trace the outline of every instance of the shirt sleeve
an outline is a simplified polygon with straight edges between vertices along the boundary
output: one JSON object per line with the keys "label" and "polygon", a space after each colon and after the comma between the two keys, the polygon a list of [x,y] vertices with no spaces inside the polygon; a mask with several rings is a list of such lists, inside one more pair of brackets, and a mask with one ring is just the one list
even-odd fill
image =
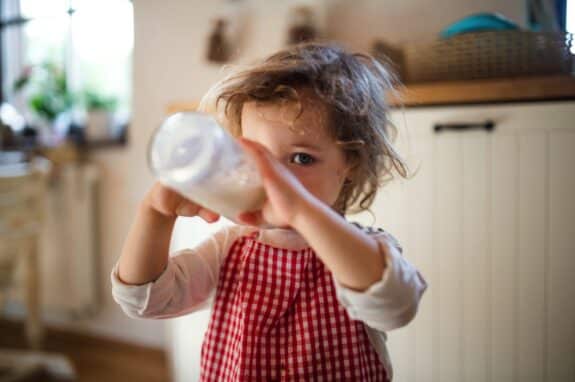
{"label": "shirt sleeve", "polygon": [[380,280],[373,284],[366,291],[357,291],[347,288],[334,279],[338,300],[345,308],[352,319],[360,320],[370,327],[379,331],[388,331],[407,325],[416,315],[420,299],[427,288],[427,283],[417,269],[402,256],[402,249],[398,241],[390,234],[380,229],[376,231],[368,229],[367,233],[377,240],[381,255],[385,257],[386,267]]}
{"label": "shirt sleeve", "polygon": [[212,293],[216,288],[220,268],[230,243],[233,239],[233,231],[229,227],[225,227],[192,249],[187,249],[174,253],[169,259],[165,269],[157,279],[148,283],[140,285],[132,285],[124,283],[118,276],[118,262],[113,268],[111,273],[112,293],[114,299],[128,316],[134,318],[148,318],[159,319],[175,317],[190,313],[201,309],[207,306]]}

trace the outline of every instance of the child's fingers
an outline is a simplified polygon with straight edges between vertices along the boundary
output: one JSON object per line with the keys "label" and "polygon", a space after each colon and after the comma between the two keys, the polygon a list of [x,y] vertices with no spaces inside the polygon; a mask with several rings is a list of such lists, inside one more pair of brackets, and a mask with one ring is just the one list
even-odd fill
{"label": "child's fingers", "polygon": [[200,212],[201,208],[202,207],[198,205],[187,200],[182,198],[179,203],[176,209],[175,208],[175,213],[179,216],[183,216],[190,217],[195,216]]}
{"label": "child's fingers", "polygon": [[269,209],[264,208],[263,210],[248,212],[244,212],[237,215],[236,221],[241,224],[260,227],[265,228],[289,228],[289,225],[284,224],[277,220]]}
{"label": "child's fingers", "polygon": [[243,148],[253,157],[260,172],[264,177],[273,177],[275,174],[275,170],[273,160],[271,155],[264,146],[254,141],[249,140],[245,138],[240,137],[238,141]]}
{"label": "child's fingers", "polygon": [[199,216],[205,219],[212,220],[216,220],[220,216],[215,212],[210,210],[182,197],[178,205],[175,210],[175,213],[179,216],[186,216],[188,217]]}
{"label": "child's fingers", "polygon": [[211,223],[215,222],[219,220],[220,215],[208,209],[204,208],[200,208],[200,209],[197,214],[197,216],[199,216],[206,221],[206,222]]}
{"label": "child's fingers", "polygon": [[261,211],[257,211],[255,212],[243,212],[238,215],[236,219],[239,223],[252,226],[258,226],[262,224],[263,220],[262,216]]}

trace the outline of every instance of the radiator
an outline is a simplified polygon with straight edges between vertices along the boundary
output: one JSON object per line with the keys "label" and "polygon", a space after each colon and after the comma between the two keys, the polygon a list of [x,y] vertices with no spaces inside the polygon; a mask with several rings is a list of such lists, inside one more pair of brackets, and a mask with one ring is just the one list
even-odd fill
{"label": "radiator", "polygon": [[[99,285],[98,252],[97,227],[97,198],[98,170],[94,164],[71,164],[58,168],[51,178],[45,201],[45,220],[39,246],[39,260],[40,266],[42,311],[45,316],[68,319],[73,318],[86,318],[95,314],[100,306]],[[9,316],[17,317],[25,314],[24,301],[24,288],[25,278],[24,269],[20,266],[17,271],[15,285],[9,297],[5,312]]]}

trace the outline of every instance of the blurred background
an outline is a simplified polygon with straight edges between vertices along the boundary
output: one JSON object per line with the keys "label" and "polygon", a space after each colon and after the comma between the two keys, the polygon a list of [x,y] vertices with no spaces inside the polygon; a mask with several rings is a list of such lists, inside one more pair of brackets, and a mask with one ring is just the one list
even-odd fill
{"label": "blurred background", "polygon": [[[575,381],[575,288],[570,278],[575,272],[575,173],[575,81],[573,74],[575,0],[163,0],[1,0],[0,7],[1,48],[0,53],[0,380],[157,381],[194,381],[198,378],[199,352],[209,312],[163,321],[130,320],[112,300],[109,276],[141,198],[153,182],[146,160],[147,143],[154,130],[171,112],[194,109],[207,88],[225,74],[228,66],[248,64],[295,42],[316,39],[337,41],[352,50],[372,54],[395,70],[403,84],[386,100],[393,106],[391,118],[399,132],[397,145],[417,174],[411,180],[394,182],[381,192],[370,214],[349,217],[390,230],[403,244],[406,255],[431,283],[417,318],[409,327],[390,333],[389,346],[397,381]],[[210,225],[195,219],[179,219],[172,243],[173,250],[194,245],[228,221]]]}

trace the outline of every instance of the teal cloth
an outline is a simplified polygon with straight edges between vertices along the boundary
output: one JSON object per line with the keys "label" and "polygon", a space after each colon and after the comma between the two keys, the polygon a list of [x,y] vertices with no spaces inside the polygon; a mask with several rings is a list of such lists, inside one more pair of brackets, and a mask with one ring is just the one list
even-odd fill
{"label": "teal cloth", "polygon": [[455,22],[443,29],[440,33],[440,38],[448,38],[465,33],[483,31],[506,30],[514,30],[519,29],[518,25],[501,15],[496,13],[476,13],[468,16]]}

